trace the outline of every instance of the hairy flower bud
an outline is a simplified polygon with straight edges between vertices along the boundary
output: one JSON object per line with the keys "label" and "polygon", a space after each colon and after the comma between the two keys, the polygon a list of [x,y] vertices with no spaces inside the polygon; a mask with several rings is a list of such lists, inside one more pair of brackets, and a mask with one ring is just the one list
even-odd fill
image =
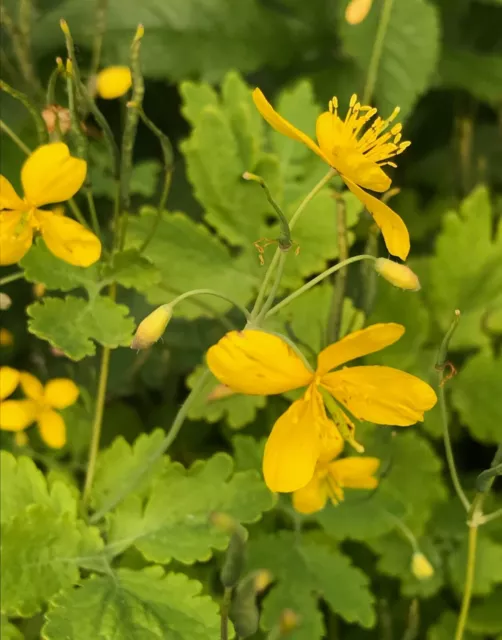
{"label": "hairy flower bud", "polygon": [[137,329],[131,344],[131,348],[141,350],[149,347],[159,340],[166,328],[168,323],[172,316],[172,309],[170,305],[162,305],[149,314],[139,325]]}
{"label": "hairy flower bud", "polygon": [[434,573],[434,569],[432,565],[424,554],[418,551],[413,554],[411,568],[412,572],[417,579],[422,580],[426,580],[432,577]]}
{"label": "hairy flower bud", "polygon": [[421,288],[419,280],[416,274],[407,266],[384,258],[377,258],[374,267],[379,274],[396,287],[407,290],[417,291]]}

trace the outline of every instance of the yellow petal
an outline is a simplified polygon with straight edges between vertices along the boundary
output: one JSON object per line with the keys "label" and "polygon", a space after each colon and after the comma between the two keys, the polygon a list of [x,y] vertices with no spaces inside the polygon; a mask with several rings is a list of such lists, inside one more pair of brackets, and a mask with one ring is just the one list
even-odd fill
{"label": "yellow petal", "polygon": [[33,239],[33,230],[29,223],[22,220],[23,216],[23,211],[5,211],[0,213],[0,265],[4,266],[17,263],[26,253],[32,245]]}
{"label": "yellow petal", "polygon": [[369,457],[348,457],[341,460],[334,461],[327,466],[330,474],[334,480],[339,486],[347,488],[372,489],[378,485],[378,479],[374,477],[380,465],[380,459]]}
{"label": "yellow petal", "polygon": [[44,393],[43,385],[36,377],[31,374],[27,372],[20,372],[20,380],[21,386],[25,395],[32,400],[38,402],[42,402]]}
{"label": "yellow petal", "polygon": [[104,99],[114,99],[123,95],[129,90],[132,85],[132,77],[129,67],[123,66],[110,66],[99,72],[96,79],[96,85],[98,94]]}
{"label": "yellow petal", "polygon": [[307,485],[312,479],[320,451],[320,442],[318,433],[319,425],[319,416],[316,410],[316,405],[308,399],[303,398],[294,402],[290,407],[275,423],[265,446],[263,464],[263,470],[265,481],[270,490],[277,492],[290,492],[295,491]]}
{"label": "yellow petal", "polygon": [[318,473],[315,473],[311,481],[304,487],[294,492],[292,498],[293,506],[296,511],[305,514],[309,514],[314,513],[323,509],[326,503],[328,495],[327,485],[324,479],[320,478]]}
{"label": "yellow petal", "polygon": [[323,350],[318,357],[318,365],[316,373],[319,375],[323,375],[333,369],[340,365],[355,359],[381,350],[397,341],[404,334],[405,330],[404,326],[394,323],[378,323],[349,334],[337,342],[330,345]]}
{"label": "yellow petal", "polygon": [[7,400],[0,403],[0,429],[10,431],[19,431],[24,429],[30,425],[36,418],[37,414],[37,404],[31,400]]}
{"label": "yellow petal", "polygon": [[316,120],[316,134],[320,148],[330,160],[330,164],[341,174],[344,179],[348,179],[364,188],[380,192],[384,192],[390,188],[391,180],[385,173],[378,164],[370,160],[354,146],[358,140],[352,136],[348,137],[344,130],[344,124],[337,115],[328,111],[321,114]]}
{"label": "yellow petal", "polygon": [[58,378],[49,381],[44,388],[44,399],[45,403],[54,408],[59,409],[63,409],[75,403],[79,395],[79,389],[75,383],[70,379],[62,378]]}
{"label": "yellow petal", "polygon": [[0,369],[0,400],[3,400],[12,394],[17,387],[19,383],[20,375],[19,371],[7,366],[2,366]]}
{"label": "yellow petal", "polygon": [[62,260],[76,266],[87,267],[99,260],[101,253],[101,242],[93,233],[86,229],[79,223],[74,220],[46,211],[37,211],[37,216],[40,222],[42,236],[49,250],[55,255]]}
{"label": "yellow petal", "polygon": [[252,96],[255,104],[258,110],[265,120],[278,132],[288,137],[303,143],[330,165],[330,159],[313,140],[290,123],[276,112],[270,103],[269,103],[260,89],[256,88],[253,92]]}
{"label": "yellow petal", "polygon": [[2,175],[0,175],[0,211],[5,209],[12,210],[16,210],[23,209],[25,205],[22,199],[18,196],[10,182]]}
{"label": "yellow petal", "polygon": [[66,442],[66,430],[65,423],[61,415],[54,411],[50,410],[43,412],[38,418],[38,425],[41,436],[44,442],[51,448],[62,448]]}
{"label": "yellow petal", "polygon": [[347,368],[323,375],[322,385],[357,418],[378,424],[402,426],[408,426],[423,420],[424,411],[431,409],[436,403],[437,399],[435,392],[429,385],[413,375],[386,366],[362,366]]}
{"label": "yellow petal", "polygon": [[67,145],[63,143],[53,143],[38,147],[30,156],[23,165],[21,173],[21,178],[26,199],[32,206],[36,207],[51,203],[63,202],[74,196],[81,187],[85,179],[87,169],[87,165],[85,161],[71,156]]}
{"label": "yellow petal", "polygon": [[382,232],[387,249],[391,254],[400,257],[403,261],[407,258],[410,248],[410,240],[408,231],[405,224],[398,214],[393,211],[390,207],[380,200],[369,194],[344,175],[341,175],[342,178],[348,187],[365,206],[373,217],[375,222]]}
{"label": "yellow petal", "polygon": [[219,381],[237,392],[252,395],[272,395],[308,385],[312,379],[313,373],[309,371],[301,359],[286,342],[277,336],[259,330],[245,330],[240,332],[236,331],[229,332],[215,345],[208,350],[207,361],[209,368]]}
{"label": "yellow petal", "polygon": [[345,13],[345,18],[348,23],[352,25],[356,25],[361,23],[365,19],[371,8],[373,0],[350,0],[350,1],[346,8]]}

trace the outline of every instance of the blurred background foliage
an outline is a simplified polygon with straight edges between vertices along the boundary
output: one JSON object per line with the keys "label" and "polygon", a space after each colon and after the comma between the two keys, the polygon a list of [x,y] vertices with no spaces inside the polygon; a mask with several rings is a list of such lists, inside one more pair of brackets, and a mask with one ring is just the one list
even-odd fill
{"label": "blurred background foliage", "polygon": [[[385,116],[400,104],[405,137],[413,142],[391,177],[400,191],[391,201],[410,229],[413,246],[409,264],[420,276],[423,291],[412,295],[370,278],[363,268],[351,267],[342,321],[345,330],[374,322],[402,322],[408,330],[401,341],[366,361],[398,367],[437,384],[434,366],[438,347],[457,307],[463,313],[449,356],[459,373],[445,386],[454,447],[463,482],[471,496],[476,475],[490,465],[495,445],[502,443],[502,2],[495,0],[375,0],[367,18],[355,27],[344,20],[346,2],[333,0],[113,0],[37,0],[30,18],[35,79],[19,74],[13,42],[5,23],[2,32],[2,77],[43,105],[43,92],[57,56],[66,56],[58,19],[65,17],[73,33],[81,69],[90,68],[98,5],[107,6],[101,65],[128,63],[130,41],[139,22],[146,27],[140,62],[146,82],[145,113],[170,137],[175,149],[174,179],[167,213],[142,258],[136,253],[150,229],[163,169],[158,140],[140,123],[131,188],[135,213],[129,224],[127,254],[112,272],[120,285],[117,304],[100,295],[91,310],[84,301],[107,285],[103,274],[62,264],[39,241],[21,263],[26,279],[1,288],[14,302],[1,321],[14,340],[1,346],[2,363],[32,371],[41,377],[69,376],[82,386],[81,402],[65,411],[70,438],[64,451],[50,454],[31,434],[30,452],[47,476],[41,480],[35,469],[7,470],[2,485],[24,475],[47,493],[56,479],[72,492],[86,462],[98,368],[95,343],[113,348],[93,508],[98,510],[159,442],[157,426],[167,430],[187,392],[197,381],[204,352],[231,325],[241,326],[241,318],[220,301],[182,303],[161,342],[139,355],[126,348],[135,326],[152,308],[191,288],[211,286],[247,305],[252,301],[263,273],[253,241],[278,232],[261,190],[240,179],[246,169],[263,176],[285,210],[290,212],[322,175],[325,167],[304,147],[269,130],[255,110],[247,87],[259,86],[285,117],[312,135],[316,117],[334,94],[344,110],[352,93],[371,100]],[[161,600],[195,598],[205,633],[192,621],[175,638],[219,638],[216,610],[205,596],[222,596],[217,574],[225,543],[185,523],[183,517],[225,508],[243,522],[261,521],[251,525],[247,570],[269,568],[275,581],[261,599],[261,629],[254,637],[265,637],[286,607],[298,612],[301,625],[288,636],[295,640],[452,639],[465,570],[467,527],[445,469],[439,408],[433,409],[422,424],[393,436],[388,429],[363,428],[366,451],[381,457],[387,473],[377,492],[362,499],[359,494],[304,521],[301,542],[296,537],[298,522],[285,498],[273,506],[258,476],[263,438],[286,405],[284,399],[234,396],[209,402],[216,381],[210,380],[169,455],[187,466],[200,459],[209,460],[185,477],[179,467],[155,471],[165,484],[147,485],[108,517],[104,537],[123,551],[120,579],[129,616],[157,589]],[[92,599],[110,592],[106,574],[72,591],[77,575],[59,576],[51,588],[43,571],[23,573],[28,557],[15,562],[24,590],[37,583],[37,593],[29,597],[18,587],[2,605],[2,636],[38,638],[47,601],[55,596],[44,629],[45,638],[89,638],[77,620],[88,615],[105,638],[112,632],[101,629]],[[309,206],[294,235],[302,250],[288,258],[281,294],[294,289],[338,258],[334,201],[328,187]],[[468,638],[502,638],[502,527],[500,519],[481,529]],[[331,296],[327,282],[288,306],[269,327],[289,333],[309,355],[323,346]],[[96,125],[90,120],[91,179],[103,227],[111,215],[112,173]],[[372,221],[349,194],[344,196],[352,255],[363,252]],[[2,95],[1,116],[29,147],[36,147],[36,132],[28,115],[8,96]],[[430,580],[417,580],[410,568],[412,548],[392,518],[399,518],[413,533],[435,570]],[[1,171],[18,187],[23,153],[2,135]],[[123,101],[98,102],[118,136],[125,116]],[[390,10],[377,69],[369,69],[385,3]],[[149,515],[138,513],[145,498],[157,506],[157,539],[148,540]],[[50,512],[32,512],[24,532],[38,528]],[[5,542],[15,556],[20,534],[11,523]],[[119,547],[129,526],[141,542]],[[2,0],[8,15],[17,16],[19,0]],[[18,453],[9,434],[2,433],[2,448]],[[30,283],[44,283],[48,292],[38,300]],[[170,522],[162,511],[174,503],[179,520]],[[491,510],[501,506],[502,496],[495,491],[487,502]],[[159,566],[143,569],[150,562],[176,569],[165,578]],[[67,104],[63,82],[58,87],[57,102]],[[156,610],[152,617],[169,619],[170,612]],[[63,499],[49,508],[61,513]]]}

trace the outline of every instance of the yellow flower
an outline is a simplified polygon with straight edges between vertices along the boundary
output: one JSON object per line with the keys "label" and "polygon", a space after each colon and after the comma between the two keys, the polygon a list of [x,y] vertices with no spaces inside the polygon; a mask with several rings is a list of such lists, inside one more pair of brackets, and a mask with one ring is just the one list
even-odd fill
{"label": "yellow flower", "polygon": [[[328,498],[336,505],[344,499],[344,488],[375,489],[379,481],[374,476],[381,462],[376,458],[370,457],[349,457],[338,460],[333,460],[333,451],[327,451],[327,455],[321,454],[312,479],[306,486],[293,493],[293,505],[296,511],[306,514],[314,513],[324,508]],[[338,451],[335,456],[342,452],[343,443]]]}
{"label": "yellow flower", "polygon": [[[1,367],[0,372],[0,398],[2,402],[0,413],[0,429],[15,432],[23,431],[34,422],[37,422],[41,437],[47,445],[53,448],[62,448],[66,441],[66,427],[63,418],[55,409],[63,409],[75,403],[79,394],[78,388],[72,380],[63,378],[50,380],[44,387],[38,379],[29,373],[16,371],[7,367]],[[14,391],[19,382],[28,399],[3,401],[8,396]]]}
{"label": "yellow flower", "polygon": [[24,198],[19,197],[10,183],[4,176],[0,174],[0,266],[16,263],[22,258],[32,245],[34,231],[40,231],[49,250],[59,258],[71,264],[86,267],[97,261],[101,253],[101,244],[98,238],[76,221],[39,208],[47,204],[65,201],[73,197],[83,184],[86,174],[87,166],[85,161],[70,156],[68,147],[63,143],[54,143],[38,147],[24,163],[21,173],[21,180],[24,191]]}
{"label": "yellow flower", "polygon": [[316,127],[317,144],[308,136],[299,130],[277,113],[259,89],[253,91],[253,99],[257,108],[266,121],[280,133],[303,143],[337,171],[347,186],[366,207],[381,230],[389,252],[405,260],[409,252],[410,244],[408,231],[402,219],[386,204],[368,193],[364,189],[383,192],[389,189],[392,181],[381,168],[386,165],[396,166],[390,159],[403,152],[410,143],[401,141],[402,124],[395,124],[390,130],[386,131],[399,112],[398,106],[387,120],[377,117],[370,126],[369,121],[376,115],[377,110],[368,106],[361,106],[355,94],[351,97],[349,110],[343,121],[338,115],[338,103],[335,96],[329,103],[329,111],[323,113],[317,118]]}
{"label": "yellow flower", "polygon": [[96,85],[99,96],[104,99],[114,99],[123,95],[129,90],[132,84],[131,70],[126,66],[110,66],[99,72],[96,79]]}
{"label": "yellow flower", "polygon": [[[349,411],[355,418],[385,425],[407,426],[423,420],[423,412],[433,407],[437,400],[435,392],[429,385],[412,375],[386,366],[356,366],[349,368],[339,368],[342,364],[382,349],[398,340],[404,334],[404,326],[392,323],[374,325],[348,335],[338,342],[329,346],[318,355],[316,372],[279,336],[257,330],[231,331],[207,352],[207,364],[219,381],[239,393],[254,395],[272,395],[307,386],[302,398],[294,402],[276,422],[265,446],[263,469],[266,484],[272,491],[292,492],[306,486],[313,478],[317,463],[322,459],[331,460],[339,452],[342,439],[339,430],[354,432],[353,424],[342,408]],[[326,394],[332,420],[327,417],[323,395]]]}

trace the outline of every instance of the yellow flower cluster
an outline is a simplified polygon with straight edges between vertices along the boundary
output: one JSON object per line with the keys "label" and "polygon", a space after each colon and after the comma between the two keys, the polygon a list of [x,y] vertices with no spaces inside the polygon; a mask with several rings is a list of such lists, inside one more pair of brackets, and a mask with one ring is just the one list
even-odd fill
{"label": "yellow flower cluster", "polygon": [[343,451],[344,433],[353,443],[354,425],[352,417],[381,425],[409,426],[423,419],[425,411],[431,409],[437,401],[435,392],[428,384],[405,372],[385,366],[366,366],[340,367],[346,363],[378,351],[396,342],[404,334],[404,327],[394,323],[373,325],[350,334],[320,352],[315,371],[282,337],[263,331],[250,329],[229,332],[207,352],[207,364],[219,381],[236,392],[252,395],[274,395],[305,387],[305,391],[275,423],[265,446],[263,472],[267,486],[275,492],[294,492],[293,501],[296,509],[307,514],[321,509],[329,497],[335,504],[344,498],[343,488],[375,488],[379,460],[369,457],[350,457],[334,461]]}
{"label": "yellow flower cluster", "polygon": [[[55,409],[64,409],[75,403],[79,394],[79,389],[72,380],[64,378],[51,379],[45,386],[32,374],[5,366],[0,368],[0,429],[17,433],[22,432],[33,423],[37,423],[41,437],[48,446],[54,448],[62,448],[66,442],[66,426],[63,418]],[[18,400],[14,399],[6,400],[16,389],[20,385],[26,397]]]}

